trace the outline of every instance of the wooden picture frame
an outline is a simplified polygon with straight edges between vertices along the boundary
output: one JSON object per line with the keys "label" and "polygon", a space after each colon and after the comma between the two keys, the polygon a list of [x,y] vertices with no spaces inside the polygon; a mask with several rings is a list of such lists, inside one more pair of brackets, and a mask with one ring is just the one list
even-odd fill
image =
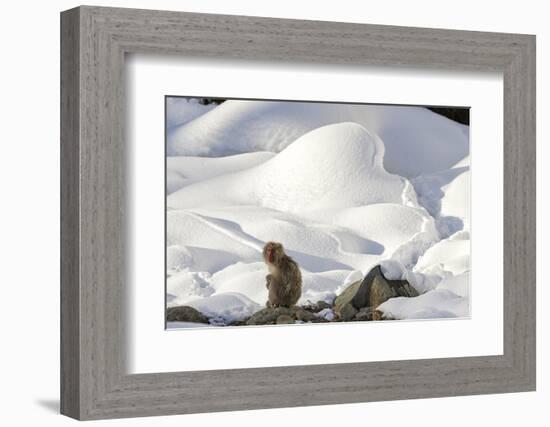
{"label": "wooden picture frame", "polygon": [[[509,34],[216,15],[82,6],[61,13],[61,413],[81,420],[298,406],[525,391],[535,390],[535,36]],[[126,270],[124,96],[124,62],[126,53],[152,53],[348,65],[380,65],[396,67],[422,67],[453,70],[485,70],[503,72],[504,89],[504,320],[504,355],[493,356],[282,367],[126,375],[125,369],[125,284]]]}

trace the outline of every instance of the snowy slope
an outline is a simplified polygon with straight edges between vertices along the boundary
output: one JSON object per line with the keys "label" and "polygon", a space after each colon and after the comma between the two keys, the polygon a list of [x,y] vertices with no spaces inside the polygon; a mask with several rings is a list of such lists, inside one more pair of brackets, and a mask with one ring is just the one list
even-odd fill
{"label": "snowy slope", "polygon": [[264,162],[273,157],[275,153],[265,152],[254,152],[220,158],[186,156],[168,157],[166,166],[167,170],[167,193],[169,194],[176,191],[185,186],[197,181],[228,173],[246,169]]}
{"label": "snowy slope", "polygon": [[449,169],[434,173],[419,176],[412,180],[412,183],[415,188],[420,204],[424,206],[435,219],[440,233],[445,237],[464,229],[468,230],[470,226],[470,180],[469,157],[467,157],[460,162]]}
{"label": "snowy slope", "polygon": [[386,202],[416,204],[416,199],[412,187],[406,179],[386,172],[382,164],[384,153],[383,144],[377,136],[356,123],[340,123],[316,129],[299,138],[291,145],[276,156],[254,168],[201,181],[183,188],[168,197],[168,207],[177,209],[204,206],[243,205],[260,205],[270,208],[285,211],[319,210],[332,208],[358,206]]}
{"label": "snowy slope", "polygon": [[170,97],[166,99],[166,126],[169,135],[174,128],[185,124],[199,117],[216,107],[216,104],[201,105],[196,98],[187,99],[189,98]]}
{"label": "snowy slope", "polygon": [[359,124],[378,136],[384,141],[386,152],[384,166],[389,171],[409,178],[450,168],[469,154],[468,127],[452,121],[427,109],[418,107],[290,102],[263,102],[240,100],[229,100],[198,118],[175,128],[168,135],[168,155],[213,156],[217,157],[254,151],[269,151],[278,153],[311,130],[333,123],[352,122]]}

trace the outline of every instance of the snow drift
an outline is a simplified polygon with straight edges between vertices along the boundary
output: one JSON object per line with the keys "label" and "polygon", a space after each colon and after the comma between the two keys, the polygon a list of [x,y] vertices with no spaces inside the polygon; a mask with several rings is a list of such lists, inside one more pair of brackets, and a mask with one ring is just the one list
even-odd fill
{"label": "snow drift", "polygon": [[384,141],[386,152],[384,166],[389,171],[409,178],[450,168],[469,154],[468,127],[454,122],[427,109],[418,107],[323,103],[229,100],[194,120],[173,128],[169,133],[167,150],[169,155],[221,157],[234,154],[258,151],[280,152],[306,133],[325,125],[344,122],[353,122],[363,126]]}
{"label": "snow drift", "polygon": [[301,137],[278,155],[254,168],[205,180],[186,186],[168,197],[168,207],[176,209],[195,207],[230,205],[259,205],[278,210],[289,211],[318,210],[342,207],[361,206],[376,203],[388,202],[392,203],[416,203],[413,189],[404,178],[387,173],[383,166],[384,147],[380,139],[358,124],[352,123],[341,123],[322,127],[312,131]]}

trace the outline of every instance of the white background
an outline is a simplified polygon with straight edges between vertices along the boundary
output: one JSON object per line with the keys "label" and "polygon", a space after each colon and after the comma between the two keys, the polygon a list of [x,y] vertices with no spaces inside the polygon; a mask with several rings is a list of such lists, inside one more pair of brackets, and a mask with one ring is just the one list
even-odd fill
{"label": "white background", "polygon": [[[1,300],[2,350],[0,354],[3,367],[0,418],[5,425],[63,426],[73,421],[57,415],[59,374],[59,141],[59,11],[79,4],[72,1],[10,2],[3,5],[1,85],[2,131],[0,165],[2,196],[0,248],[2,296]],[[548,125],[542,120],[550,114],[548,102],[548,76],[550,72],[550,34],[543,2],[529,0],[509,2],[499,1],[483,2],[466,0],[449,3],[434,1],[408,1],[360,2],[352,0],[333,2],[308,1],[200,0],[178,1],[113,1],[94,2],[103,5],[296,18],[493,31],[537,33],[538,110],[538,256],[539,262],[538,273],[538,393],[527,393],[314,407],[109,421],[108,425],[199,425],[203,426],[236,425],[240,426],[349,423],[366,425],[457,426],[484,423],[501,426],[545,425],[549,418],[547,405],[550,400],[550,375],[546,362],[550,338],[546,324],[548,320],[548,291],[543,287],[549,276],[543,269],[548,253],[548,225],[543,219],[549,217],[548,192],[544,184],[550,177],[541,167],[548,161]]]}
{"label": "white background", "polygon": [[[167,62],[166,58],[147,55],[135,55],[127,59],[128,93],[128,120],[132,193],[129,220],[131,224],[130,278],[130,372],[135,373],[340,363],[502,354],[502,190],[503,186],[502,127],[502,75],[495,73],[463,73],[419,70],[394,70],[378,67],[364,67],[350,72],[344,68],[274,66],[270,63],[178,59]],[[342,325],[322,324],[311,327],[212,328],[165,332],[162,327],[164,323],[164,290],[161,279],[164,274],[164,146],[158,143],[164,138],[164,94],[188,94],[192,93],[214,94],[225,97],[300,99],[423,105],[471,105],[471,121],[472,201],[471,219],[473,234],[471,257],[472,319],[370,323],[362,322]],[[368,351],[344,351],[358,336],[364,343],[384,343],[368,347]],[[314,350],[311,343],[331,343],[321,349]],[[218,349],[232,349],[221,357]],[[477,230],[483,230],[482,237],[476,238]],[[284,341],[284,346],[272,345]]]}

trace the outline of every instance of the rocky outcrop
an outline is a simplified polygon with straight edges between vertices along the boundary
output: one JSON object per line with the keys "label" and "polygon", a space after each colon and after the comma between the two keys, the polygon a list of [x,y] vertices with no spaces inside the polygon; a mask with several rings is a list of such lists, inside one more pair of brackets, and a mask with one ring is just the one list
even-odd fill
{"label": "rocky outcrop", "polygon": [[188,322],[199,323],[209,323],[208,318],[203,314],[194,308],[189,306],[178,306],[172,307],[167,309],[166,317],[167,321],[171,322],[172,321]]}
{"label": "rocky outcrop", "polygon": [[[400,296],[403,297],[414,297],[419,295],[415,288],[410,285],[406,280],[394,280],[386,279],[383,274],[380,266],[376,266],[370,271],[362,281],[357,281],[349,286],[335,299],[334,306],[334,310],[342,321],[357,320],[379,320],[372,317],[379,317],[381,314],[375,314],[376,308],[381,304],[391,298]],[[363,310],[363,314],[358,314]]]}
{"label": "rocky outcrop", "polygon": [[312,310],[301,307],[296,306],[289,308],[285,307],[269,308],[265,308],[253,314],[246,322],[247,325],[285,324],[295,323],[310,322],[314,323],[327,322],[324,318],[317,316]]}
{"label": "rocky outcrop", "polygon": [[[333,304],[322,301],[302,306],[284,307],[270,307],[259,310],[250,317],[229,323],[225,326],[265,325],[309,323],[388,320],[387,316],[377,309],[379,305],[391,298],[398,297],[413,297],[418,296],[418,292],[405,280],[391,280],[384,277],[380,266],[376,266],[368,273],[364,279],[351,284],[339,295],[335,299]],[[174,321],[204,323],[209,323],[209,319],[194,308],[187,306],[180,306],[167,309],[167,321]],[[210,323],[214,324],[214,319],[210,319]]]}
{"label": "rocky outcrop", "polygon": [[295,319],[292,316],[288,315],[281,315],[277,318],[276,323],[277,324],[293,324],[295,323]]}

